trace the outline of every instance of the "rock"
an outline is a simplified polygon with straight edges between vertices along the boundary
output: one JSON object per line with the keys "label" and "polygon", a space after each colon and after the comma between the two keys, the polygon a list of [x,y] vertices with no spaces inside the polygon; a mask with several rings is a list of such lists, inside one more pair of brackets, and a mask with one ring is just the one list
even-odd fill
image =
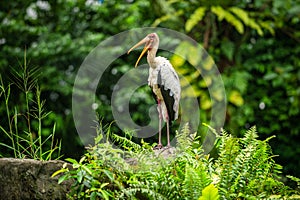
{"label": "rock", "polygon": [[7,200],[31,200],[35,199],[52,200],[57,200],[66,199],[66,195],[69,190],[72,183],[69,181],[64,182],[59,185],[58,182],[58,177],[50,177],[54,172],[62,168],[62,167],[65,162],[57,160],[47,161],[40,161],[28,159],[0,158],[0,199]]}
{"label": "rock", "polygon": [[156,156],[160,156],[164,158],[164,159],[168,159],[170,156],[171,158],[176,156],[176,148],[174,147],[162,147],[164,148],[154,150]]}

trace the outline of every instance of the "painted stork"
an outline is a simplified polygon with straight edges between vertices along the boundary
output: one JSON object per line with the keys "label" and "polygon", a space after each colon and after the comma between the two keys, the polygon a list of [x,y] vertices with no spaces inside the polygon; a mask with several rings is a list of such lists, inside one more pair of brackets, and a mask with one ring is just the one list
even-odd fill
{"label": "painted stork", "polygon": [[178,114],[180,97],[181,89],[179,80],[178,76],[170,62],[165,58],[160,56],[156,57],[156,53],[158,49],[159,45],[159,36],[155,33],[151,33],[131,48],[128,52],[128,54],[134,49],[143,44],[146,44],[136,63],[134,67],[137,67],[139,62],[143,55],[147,52],[147,61],[149,65],[149,71],[148,84],[152,90],[154,96],[158,106],[157,108],[159,115],[159,140],[156,149],[162,148],[161,133],[162,119],[166,122],[167,126],[167,147],[171,147],[170,142],[170,136],[169,127],[173,120],[175,120],[178,118]]}

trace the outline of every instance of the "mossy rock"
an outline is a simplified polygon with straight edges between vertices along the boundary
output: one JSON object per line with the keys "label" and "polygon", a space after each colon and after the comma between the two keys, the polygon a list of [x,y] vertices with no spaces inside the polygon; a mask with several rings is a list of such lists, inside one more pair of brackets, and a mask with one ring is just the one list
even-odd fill
{"label": "mossy rock", "polygon": [[69,190],[72,183],[70,181],[66,181],[61,184],[58,184],[58,177],[50,177],[54,172],[62,168],[62,167],[65,162],[57,160],[47,161],[40,161],[28,159],[0,158],[0,199],[10,200],[29,199],[57,200],[66,199],[66,195]]}

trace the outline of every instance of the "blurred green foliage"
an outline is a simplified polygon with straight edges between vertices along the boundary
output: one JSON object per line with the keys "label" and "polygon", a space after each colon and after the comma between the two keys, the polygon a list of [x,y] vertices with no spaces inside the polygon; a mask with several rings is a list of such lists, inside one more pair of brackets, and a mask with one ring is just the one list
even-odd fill
{"label": "blurred green foliage", "polygon": [[[29,66],[37,68],[39,73],[38,81],[42,92],[42,99],[46,99],[46,109],[51,112],[45,123],[51,133],[51,126],[56,122],[56,136],[62,139],[62,153],[69,157],[79,157],[84,151],[75,129],[72,117],[71,103],[72,87],[76,73],[84,59],[93,48],[106,38],[122,31],[137,27],[156,26],[164,27],[188,34],[205,48],[214,60],[222,75],[227,95],[227,107],[225,128],[233,133],[239,133],[256,124],[260,137],[266,138],[273,134],[277,137],[271,141],[275,154],[281,155],[277,158],[283,166],[285,173],[300,176],[300,171],[298,170],[300,149],[298,144],[300,127],[299,123],[300,115],[300,47],[300,0],[276,0],[238,1],[234,0],[218,1],[194,1],[160,0],[147,1],[137,0],[107,0],[103,2],[88,0],[58,0],[50,1],[32,0],[24,1],[0,1],[0,18],[1,22],[0,37],[0,72],[6,85],[14,82],[12,71],[21,71],[20,65],[26,48]],[[121,56],[107,71],[103,81],[108,84],[99,86],[97,103],[99,115],[104,117],[104,124],[113,121],[110,105],[110,98],[114,82],[135,65],[132,57]],[[204,80],[201,73],[197,74],[188,66],[196,60],[187,58],[187,62],[182,62],[174,55],[169,58],[178,71],[185,70],[183,74],[190,80],[199,99],[202,112],[200,118],[202,122],[209,122],[213,100],[218,99],[217,93],[212,98],[208,92],[209,78]],[[131,101],[132,118],[141,124],[147,124],[148,116],[144,114],[156,102],[152,99],[149,89],[146,87],[139,90],[145,94]],[[22,104],[24,96],[16,91],[16,85],[11,85],[12,103]],[[3,128],[8,122],[4,119],[5,109],[1,96],[0,108],[1,124]],[[10,152],[1,148],[1,155],[10,156]],[[8,141],[5,137],[1,137],[1,142]]]}

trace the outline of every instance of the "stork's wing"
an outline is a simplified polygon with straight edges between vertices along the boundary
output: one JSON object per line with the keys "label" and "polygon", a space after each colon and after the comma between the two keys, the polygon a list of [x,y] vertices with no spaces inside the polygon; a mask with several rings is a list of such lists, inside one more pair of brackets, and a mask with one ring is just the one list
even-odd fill
{"label": "stork's wing", "polygon": [[160,87],[162,95],[164,99],[168,112],[170,120],[176,120],[178,117],[178,113],[180,97],[181,89],[179,79],[177,74],[172,66],[168,60],[162,57],[156,57],[156,60],[158,64],[159,62],[158,71],[158,77],[157,82]]}
{"label": "stork's wing", "polygon": [[173,122],[171,121],[175,120],[175,110],[173,109],[175,101],[174,96],[175,95],[169,95],[172,94],[172,93],[170,89],[166,89],[164,85],[162,83],[161,71],[159,71],[158,74],[158,86],[160,89],[161,93],[163,97],[164,102],[166,106],[170,122]]}

